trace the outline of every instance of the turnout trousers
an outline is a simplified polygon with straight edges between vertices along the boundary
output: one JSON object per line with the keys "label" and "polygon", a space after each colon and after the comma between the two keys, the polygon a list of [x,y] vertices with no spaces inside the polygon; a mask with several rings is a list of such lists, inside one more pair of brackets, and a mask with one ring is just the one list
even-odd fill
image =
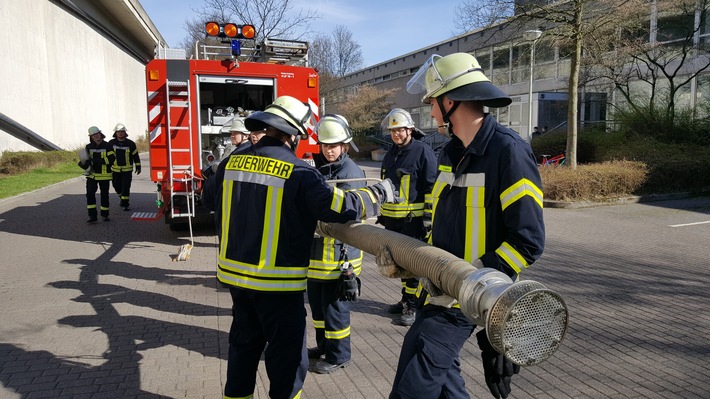
{"label": "turnout trousers", "polygon": [[300,397],[301,391],[307,371],[308,363],[306,344],[306,314],[303,292],[285,293],[262,292],[230,287],[230,291],[233,301],[232,313],[233,317],[229,335],[229,348],[227,372],[227,380],[225,386],[224,398],[247,398],[254,394],[258,366],[262,353],[264,354],[265,366],[270,383],[268,394],[272,399],[288,399]]}
{"label": "turnout trousers", "polygon": [[316,341],[319,351],[325,354],[325,361],[331,364],[341,364],[351,359],[350,332],[350,301],[338,301],[338,290],[339,280],[326,280],[308,279],[307,286],[308,298],[316,333]]}
{"label": "turnout trousers", "polygon": [[405,336],[400,355],[392,390],[389,399],[407,398],[428,399],[449,399],[469,398],[461,372],[459,354],[464,344],[476,327],[456,308],[447,309],[439,306],[427,305],[417,311],[416,320]]}
{"label": "turnout trousers", "polygon": [[132,171],[123,171],[121,172],[113,172],[113,176],[112,181],[115,192],[119,195],[120,199],[120,207],[129,207],[129,202],[130,192],[132,180]]}
{"label": "turnout trousers", "polygon": [[110,180],[98,180],[91,178],[86,178],[86,192],[87,208],[89,217],[97,218],[96,199],[96,193],[100,188],[100,215],[103,217],[108,217],[109,213],[109,188]]}

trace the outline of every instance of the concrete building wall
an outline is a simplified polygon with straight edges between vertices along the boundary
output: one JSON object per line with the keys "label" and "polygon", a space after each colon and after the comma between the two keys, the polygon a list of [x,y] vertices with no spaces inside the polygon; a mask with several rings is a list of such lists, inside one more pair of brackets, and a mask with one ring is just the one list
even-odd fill
{"label": "concrete building wall", "polygon": [[[0,65],[0,112],[60,147],[69,150],[81,147],[88,142],[87,130],[92,124],[100,127],[110,139],[113,126],[118,122],[124,123],[134,139],[147,130],[146,111],[145,68],[143,62],[115,45],[112,40],[57,3],[46,0],[0,1],[0,45],[4,58]],[[30,145],[0,130],[0,151],[36,150]]]}

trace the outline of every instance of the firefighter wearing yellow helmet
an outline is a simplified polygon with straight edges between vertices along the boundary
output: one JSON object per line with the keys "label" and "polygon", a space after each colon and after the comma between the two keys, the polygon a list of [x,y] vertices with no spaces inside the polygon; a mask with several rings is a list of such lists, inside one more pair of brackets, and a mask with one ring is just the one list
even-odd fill
{"label": "firefighter wearing yellow helmet", "polygon": [[[308,358],[317,359],[312,371],[321,374],[331,373],[348,364],[351,360],[350,329],[350,300],[354,299],[349,291],[351,282],[359,283],[363,255],[362,251],[333,238],[318,236],[313,241],[308,272],[307,293],[316,335],[316,347],[308,348]],[[314,156],[315,166],[327,181],[358,179],[363,180],[331,183],[340,190],[353,190],[365,187],[365,174],[348,155],[349,148],[356,149],[353,142],[353,135],[346,119],[342,115],[329,114],[322,117],[315,128],[321,153]]]}
{"label": "firefighter wearing yellow helmet", "polygon": [[132,183],[132,173],[134,169],[136,174],[141,174],[141,164],[139,154],[135,142],[127,138],[128,134],[125,125],[121,123],[117,123],[114,128],[113,139],[109,141],[109,145],[113,148],[116,156],[116,162],[112,165],[113,176],[112,181],[115,192],[119,195],[120,201],[120,205],[124,211],[130,210],[130,191]]}
{"label": "firefighter wearing yellow helmet", "polygon": [[[507,107],[512,99],[491,83],[473,54],[456,53],[445,56],[433,55],[406,85],[410,93],[423,95],[423,102],[431,105],[431,115],[440,126],[448,129],[452,137],[439,155],[438,175],[432,191],[432,227],[429,243],[468,261],[478,268],[489,267],[505,273],[515,280],[519,273],[531,265],[541,256],[544,247],[543,198],[540,178],[531,148],[516,132],[498,123],[493,116],[485,112],[485,107]],[[456,301],[446,295],[427,279],[422,279],[419,291],[424,301],[414,324],[405,336],[390,398],[425,397],[469,398],[460,370],[459,352],[476,327],[462,314]],[[476,334],[481,353],[486,383],[493,396],[505,398],[511,393],[511,377],[519,371],[519,367],[493,349],[484,329]]]}
{"label": "firefighter wearing yellow helmet", "polygon": [[226,146],[224,153],[224,157],[229,156],[232,152],[241,151],[251,146],[250,138],[250,131],[245,127],[244,120],[240,117],[234,117],[229,128],[230,136],[230,144]]}
{"label": "firefighter wearing yellow helmet", "polygon": [[[381,126],[391,137],[393,144],[385,155],[381,165],[381,179],[391,179],[402,202],[394,204],[383,204],[378,222],[388,229],[424,241],[427,234],[425,226],[425,197],[430,193],[436,177],[436,157],[431,147],[419,140],[425,135],[415,125],[410,113],[400,108],[394,108],[383,119]],[[414,323],[417,305],[416,290],[419,284],[419,279],[415,277],[401,279],[401,299],[396,303],[388,306],[387,311],[396,315],[395,323],[409,327]]]}
{"label": "firefighter wearing yellow helmet", "polygon": [[98,214],[96,200],[96,192],[100,190],[100,214],[103,220],[109,222],[109,196],[110,182],[112,178],[112,166],[115,161],[115,154],[112,147],[104,140],[105,136],[101,130],[95,126],[91,126],[88,130],[89,142],[82,151],[80,149],[78,166],[85,170],[86,182],[86,191],[87,207],[89,218],[86,223],[92,224],[98,221]]}
{"label": "firefighter wearing yellow helmet", "polygon": [[[255,376],[263,353],[270,380],[269,396],[275,398],[292,398],[300,396],[308,365],[306,342],[306,313],[303,293],[306,289],[311,248],[318,220],[341,223],[377,215],[380,202],[395,201],[391,183],[384,182],[356,190],[347,191],[328,185],[322,175],[311,165],[296,157],[294,150],[299,137],[308,133],[313,115],[311,108],[294,97],[284,96],[278,98],[263,111],[252,114],[244,120],[246,128],[251,131],[265,130],[265,135],[259,142],[244,151],[234,153],[220,163],[214,176],[208,177],[202,203],[214,211],[220,234],[217,279],[229,287],[233,302],[233,320],[229,337],[230,342],[225,397],[253,397],[255,388]],[[357,281],[353,278],[345,281],[347,296],[353,300],[357,297]]]}

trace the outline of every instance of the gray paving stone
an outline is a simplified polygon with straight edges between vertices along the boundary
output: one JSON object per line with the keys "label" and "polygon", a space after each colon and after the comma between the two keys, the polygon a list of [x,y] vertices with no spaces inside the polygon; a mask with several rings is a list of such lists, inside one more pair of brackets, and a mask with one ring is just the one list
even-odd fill
{"label": "gray paving stone", "polygon": [[[196,227],[191,261],[171,262],[179,246],[189,240],[188,232],[170,232],[162,222],[131,222],[123,212],[112,216],[111,225],[84,226],[83,180],[74,180],[37,193],[0,201],[0,273],[14,278],[0,280],[0,314],[7,315],[0,327],[0,397],[47,398],[82,397],[105,398],[212,398],[221,397],[225,379],[231,300],[229,292],[215,283],[216,240],[210,227]],[[706,337],[710,328],[709,291],[710,223],[674,229],[671,224],[710,220],[710,197],[590,208],[546,209],[547,245],[542,258],[523,273],[523,278],[539,281],[562,295],[570,309],[570,325],[563,345],[547,362],[524,369],[514,378],[511,399],[710,398],[710,344]],[[394,325],[384,308],[399,299],[399,280],[382,278],[376,273],[373,258],[367,254],[363,267],[363,296],[353,304],[352,323],[353,362],[348,367],[330,375],[307,374],[303,399],[387,398],[395,374],[400,346],[407,328]],[[483,381],[478,346],[470,340],[461,352],[462,373],[472,398],[491,397]],[[134,209],[154,209],[154,186],[142,175],[135,180]],[[262,361],[259,368],[255,398],[267,398],[268,381]],[[307,323],[309,346],[315,345],[310,315]],[[376,165],[367,162],[363,166],[370,174]]]}

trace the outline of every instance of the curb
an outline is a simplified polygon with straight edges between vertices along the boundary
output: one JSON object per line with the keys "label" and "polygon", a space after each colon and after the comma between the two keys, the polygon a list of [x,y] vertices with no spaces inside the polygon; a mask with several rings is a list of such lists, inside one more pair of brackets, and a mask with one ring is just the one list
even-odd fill
{"label": "curb", "polygon": [[691,192],[664,194],[657,194],[638,196],[634,196],[615,198],[603,201],[564,201],[544,200],[543,204],[545,208],[552,208],[573,209],[626,204],[635,203],[640,203],[675,200],[691,198],[701,196],[706,196],[710,195],[710,189]]}

